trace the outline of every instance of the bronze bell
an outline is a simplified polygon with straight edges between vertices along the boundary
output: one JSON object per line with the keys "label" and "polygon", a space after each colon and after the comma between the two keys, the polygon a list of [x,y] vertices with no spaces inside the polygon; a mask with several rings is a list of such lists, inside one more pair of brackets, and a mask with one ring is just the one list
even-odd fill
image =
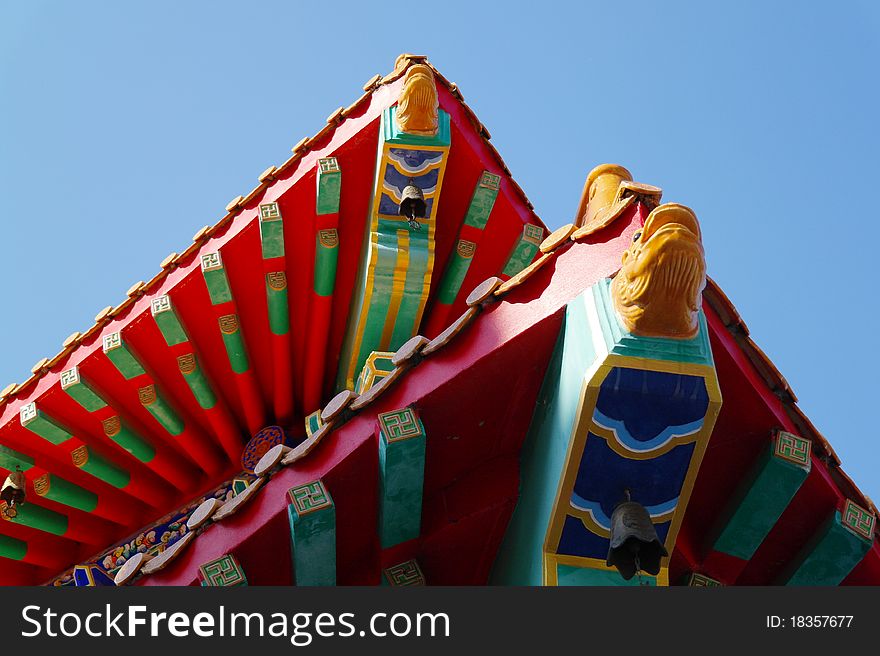
{"label": "bronze bell", "polygon": [[410,227],[414,229],[420,229],[420,226],[416,220],[418,218],[424,218],[427,207],[422,190],[414,184],[411,178],[409,184],[403,189],[401,202],[399,208],[399,215],[404,216],[408,218]]}
{"label": "bronze bell", "polygon": [[630,500],[627,493],[627,500],[618,504],[613,511],[611,519],[610,544],[606,564],[615,567],[625,580],[630,580],[637,572],[642,571],[655,576],[660,572],[660,558],[669,555],[659,539],[648,512],[641,504]]}

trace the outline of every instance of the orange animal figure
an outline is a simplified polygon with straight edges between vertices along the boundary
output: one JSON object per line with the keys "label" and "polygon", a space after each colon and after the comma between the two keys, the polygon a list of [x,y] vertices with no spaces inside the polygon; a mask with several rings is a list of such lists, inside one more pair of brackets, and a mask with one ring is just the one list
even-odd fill
{"label": "orange animal figure", "polygon": [[706,265],[699,224],[693,211],[683,205],[668,203],[655,208],[648,217],[643,228],[635,234],[633,243],[623,255],[621,269],[612,282],[611,290],[615,308],[626,328],[635,335],[684,339],[695,337],[698,330],[698,315],[701,295],[706,283]]}
{"label": "orange animal figure", "polygon": [[396,120],[401,130],[406,133],[422,135],[435,135],[438,130],[438,111],[439,103],[433,73],[429,67],[423,64],[417,64],[410,67],[406,74],[396,113]]}

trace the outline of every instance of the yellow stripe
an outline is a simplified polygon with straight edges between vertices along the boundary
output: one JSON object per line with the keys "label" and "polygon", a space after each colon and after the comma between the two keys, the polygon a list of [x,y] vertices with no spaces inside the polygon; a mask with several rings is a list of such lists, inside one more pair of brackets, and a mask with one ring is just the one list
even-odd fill
{"label": "yellow stripe", "polygon": [[409,264],[409,230],[397,230],[397,252],[392,282],[392,290],[378,351],[388,351],[403,296]]}

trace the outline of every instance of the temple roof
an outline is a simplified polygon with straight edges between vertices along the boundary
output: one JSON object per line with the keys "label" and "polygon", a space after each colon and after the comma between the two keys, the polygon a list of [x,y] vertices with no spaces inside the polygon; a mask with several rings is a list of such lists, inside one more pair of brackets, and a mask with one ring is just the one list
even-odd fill
{"label": "temple roof", "polygon": [[[104,559],[109,548],[143,527],[162,523],[170,545],[200,502],[212,496],[228,502],[249,489],[242,512],[210,527],[218,540],[195,539],[176,565],[142,580],[146,583],[192,583],[199,565],[236,546],[241,558],[251,557],[249,579],[270,584],[291,574],[259,559],[259,544],[276,537],[287,489],[321,476],[343,495],[363,500],[339,512],[341,583],[367,583],[357,565],[364,559],[385,560],[372,535],[375,524],[375,426],[377,413],[416,405],[430,434],[444,436],[429,444],[425,478],[425,537],[418,557],[434,582],[469,583],[485,580],[517,498],[519,453],[567,303],[592,284],[617,272],[621,254],[648,212],[638,201],[605,228],[583,237],[554,234],[538,249],[547,231],[459,91],[422,57],[402,54],[391,74],[369,79],[359,100],[332,113],[318,134],[298,143],[286,163],[264,170],[254,191],[231,200],[222,219],[198,231],[185,251],[168,255],[154,279],[132,285],[124,301],[101,311],[90,329],[70,336],[59,353],[36,364],[29,379],[0,392],[0,477],[19,464],[29,479],[27,503],[19,517],[0,523],[1,583],[44,582],[77,562]],[[725,582],[765,583],[817,529],[809,509],[834,507],[848,498],[877,516],[876,509],[844,472],[833,449],[802,412],[788,383],[757,345],[731,302],[710,278],[703,299],[725,403],[708,448],[671,566],[679,574],[698,570]],[[350,316],[375,180],[376,145],[411,67],[427,65],[436,79],[440,110],[448,114],[451,135],[448,156],[437,201],[433,279],[422,305],[421,343],[391,343],[387,357],[410,349],[417,357],[392,363],[393,374],[352,399],[343,419],[303,428],[335,396],[337,374],[351,336]],[[815,460],[806,486],[753,560],[741,567],[705,551],[706,527],[754,462],[768,432],[782,429],[812,441]],[[252,438],[277,423],[294,442],[313,443],[304,457],[262,479],[242,470],[242,451],[263,454]],[[321,247],[340,249],[329,295],[318,293]],[[877,542],[847,582],[875,581],[880,564]],[[492,197],[478,235],[466,221],[484,192]],[[458,256],[470,262],[451,287],[443,276]],[[272,220],[284,220],[283,247],[272,252]],[[272,293],[284,291],[285,308],[279,316]],[[335,194],[335,208],[321,209],[325,193]],[[320,367],[310,355],[318,343]],[[461,241],[474,246],[464,257]]]}

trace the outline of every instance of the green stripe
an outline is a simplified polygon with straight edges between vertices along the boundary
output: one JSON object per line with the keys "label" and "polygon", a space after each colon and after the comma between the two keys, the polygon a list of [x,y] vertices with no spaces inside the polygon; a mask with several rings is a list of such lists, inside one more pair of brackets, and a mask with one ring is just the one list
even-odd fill
{"label": "green stripe", "polygon": [[80,381],[62,388],[64,392],[77,402],[81,406],[88,411],[92,412],[107,406],[106,402],[87,384],[81,380]]}
{"label": "green stripe", "polygon": [[457,297],[465,278],[473,257],[469,258],[463,258],[456,249],[451,257],[439,287],[438,296],[438,302],[447,305],[451,305]]}
{"label": "green stripe", "polygon": [[119,489],[125,488],[130,483],[130,474],[124,470],[111,463],[98,454],[94,453],[89,450],[89,457],[87,462],[79,468],[97,478]]}
{"label": "green stripe", "polygon": [[130,428],[122,421],[119,433],[109,438],[128,452],[140,461],[146,463],[152,461],[156,453],[153,447]]}
{"label": "green stripe", "polygon": [[531,263],[540,246],[526,239],[520,239],[510,256],[502,272],[504,274],[508,276],[514,276]]}
{"label": "green stripe", "polygon": [[284,243],[283,222],[281,218],[260,222],[260,226],[262,249],[262,257],[266,259],[285,256]]}
{"label": "green stripe", "polygon": [[98,505],[98,496],[94,493],[55,475],[49,474],[49,490],[42,496],[53,501],[87,512],[92,512]]}
{"label": "green stripe", "polygon": [[16,466],[20,466],[23,472],[34,466],[34,460],[28,456],[3,445],[0,445],[0,467],[10,471],[14,471]]}
{"label": "green stripe", "polygon": [[[498,192],[498,188],[494,189],[478,184],[474,191],[464,222],[465,225],[471,226],[482,230],[486,226],[490,214],[494,206]],[[483,176],[489,173],[484,171]],[[482,183],[483,177],[480,178]]]}
{"label": "green stripe", "polygon": [[218,305],[232,300],[232,293],[224,267],[207,270],[203,270],[204,277],[210,296],[213,305]]}
{"label": "green stripe", "polygon": [[318,178],[318,189],[316,207],[316,211],[317,215],[335,214],[339,212],[341,189],[341,171],[327,172],[322,172],[319,167]]}
{"label": "green stripe", "polygon": [[184,374],[184,378],[202,409],[210,409],[215,406],[217,400],[208,380],[202,371],[197,360],[195,368],[192,372]]}
{"label": "green stripe", "polygon": [[149,404],[144,404],[144,406],[163,427],[173,436],[180,435],[184,429],[184,422],[171,407],[162,396],[156,386],[155,391],[156,396],[155,401]]}
{"label": "green stripe", "polygon": [[172,346],[189,341],[188,336],[173,306],[169,307],[158,312],[154,312],[153,316],[167,344]]}
{"label": "green stripe", "polygon": [[394,270],[398,248],[398,242],[396,232],[401,224],[397,222],[390,222],[379,219],[378,244],[372,294],[365,324],[363,328],[361,344],[356,363],[355,372],[360,371],[370,353],[379,348],[385,321],[389,308],[392,291]]}
{"label": "green stripe", "polygon": [[854,534],[842,525],[840,512],[836,510],[815,537],[805,546],[794,560],[794,571],[785,583],[786,585],[803,586],[836,586],[849,574],[871,548],[872,543]]}
{"label": "green stripe", "polygon": [[107,356],[122,375],[127,379],[131,379],[146,373],[143,367],[135,356],[120,337],[120,344],[113,348],[104,351]]}
{"label": "green stripe", "polygon": [[269,285],[267,280],[266,287],[269,323],[271,332],[276,335],[283,335],[288,333],[289,329],[288,291],[287,287],[279,290],[274,289]]}
{"label": "green stripe", "polygon": [[232,370],[236,373],[243,373],[249,370],[249,363],[245,345],[242,338],[240,328],[233,333],[229,334],[222,332],[221,333]]}
{"label": "green stripe", "polygon": [[53,419],[41,411],[37,409],[37,416],[26,423],[25,428],[56,445],[63,443],[70,439],[72,435]]}
{"label": "green stripe", "polygon": [[338,245],[331,248],[326,247],[321,244],[320,238],[316,236],[315,268],[313,289],[317,295],[325,297],[332,295],[334,291],[339,249]]}
{"label": "green stripe", "polygon": [[14,523],[22,525],[27,527],[61,536],[67,532],[68,526],[68,520],[66,516],[57,512],[29,503],[22,505],[16,505],[16,509],[18,513],[16,517],[9,520]]}
{"label": "green stripe", "polygon": [[27,551],[27,543],[21,540],[0,534],[0,557],[21,561],[25,558]]}
{"label": "green stripe", "polygon": [[403,296],[398,311],[388,350],[395,351],[418,331],[416,321],[421,304],[425,275],[428,265],[428,237],[425,231],[410,233],[409,250],[409,263],[406,273]]}

